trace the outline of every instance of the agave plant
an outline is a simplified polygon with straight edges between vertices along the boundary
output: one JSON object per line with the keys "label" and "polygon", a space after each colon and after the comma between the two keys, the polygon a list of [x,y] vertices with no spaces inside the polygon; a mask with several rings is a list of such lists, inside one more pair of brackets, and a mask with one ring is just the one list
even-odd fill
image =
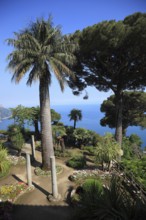
{"label": "agave plant", "polygon": [[146,219],[146,204],[143,203],[140,199],[135,201],[131,196],[129,192],[127,192],[126,188],[123,187],[122,180],[120,177],[114,176],[113,178],[112,176],[110,183],[108,187],[104,187],[102,191],[94,184],[91,184],[90,187],[87,192],[81,194],[80,201],[80,206],[78,207],[77,214],[77,219],[82,220],[82,219],[87,220],[93,219],[96,220],[129,220],[142,220]]}

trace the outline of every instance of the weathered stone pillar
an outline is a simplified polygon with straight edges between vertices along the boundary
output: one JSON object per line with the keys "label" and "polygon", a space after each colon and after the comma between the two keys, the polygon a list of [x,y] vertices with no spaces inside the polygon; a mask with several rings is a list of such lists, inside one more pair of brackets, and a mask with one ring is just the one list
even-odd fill
{"label": "weathered stone pillar", "polygon": [[52,186],[52,194],[55,199],[57,199],[58,195],[57,179],[56,175],[57,177],[56,171],[55,156],[51,156],[50,159],[51,168],[51,172]]}
{"label": "weathered stone pillar", "polygon": [[32,152],[32,157],[34,161],[36,157],[35,156],[35,146],[34,135],[31,136],[31,140]]}
{"label": "weathered stone pillar", "polygon": [[32,185],[32,181],[31,168],[30,158],[30,154],[26,153],[26,167],[27,171],[26,169],[27,173],[27,183],[30,188]]}

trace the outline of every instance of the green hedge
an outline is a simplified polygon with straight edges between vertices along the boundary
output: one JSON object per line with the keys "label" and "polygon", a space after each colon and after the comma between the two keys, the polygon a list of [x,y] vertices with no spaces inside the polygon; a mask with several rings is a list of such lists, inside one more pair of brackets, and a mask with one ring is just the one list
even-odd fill
{"label": "green hedge", "polygon": [[67,166],[77,169],[81,169],[85,167],[86,165],[86,161],[84,156],[75,156],[73,157],[69,160],[68,160],[66,164],[67,164]]}

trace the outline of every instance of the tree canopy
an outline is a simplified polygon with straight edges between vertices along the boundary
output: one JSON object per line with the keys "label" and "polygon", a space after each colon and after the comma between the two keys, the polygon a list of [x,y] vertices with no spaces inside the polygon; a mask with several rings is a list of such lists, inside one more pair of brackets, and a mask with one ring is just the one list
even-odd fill
{"label": "tree canopy", "polygon": [[[144,122],[146,119],[145,115],[146,109],[146,93],[144,92],[140,92],[137,91],[133,92],[124,92],[123,95],[123,115],[122,119],[123,131],[123,135],[128,127],[129,126],[143,126],[144,124],[143,120]],[[105,115],[100,121],[100,123],[102,126],[106,126],[107,125],[111,128],[115,128],[116,126],[116,119],[115,121],[116,110],[115,95],[113,95],[111,96],[101,104],[101,106],[100,110],[105,113]]]}
{"label": "tree canopy", "polygon": [[122,136],[122,102],[123,92],[126,90],[140,89],[144,89],[146,82],[146,75],[145,77],[146,66],[146,14],[136,13],[132,15],[127,17],[122,21],[117,21],[113,20],[109,21],[105,21],[86,28],[81,31],[77,31],[70,37],[79,42],[80,49],[77,53],[78,62],[74,69],[77,79],[75,83],[71,82],[70,85],[74,92],[74,94],[78,94],[84,89],[88,86],[93,86],[100,91],[104,91],[106,92],[110,90],[114,92],[116,99],[116,130],[115,135],[117,140],[121,146]]}

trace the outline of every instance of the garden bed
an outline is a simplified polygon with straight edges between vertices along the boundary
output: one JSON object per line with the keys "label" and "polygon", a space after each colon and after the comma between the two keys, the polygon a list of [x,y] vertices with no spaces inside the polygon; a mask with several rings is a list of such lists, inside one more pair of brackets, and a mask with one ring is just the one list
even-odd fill
{"label": "garden bed", "polygon": [[11,220],[12,218],[13,205],[20,196],[25,193],[32,191],[34,188],[34,186],[30,187],[24,183],[23,182],[19,182],[15,184],[4,185],[0,187],[0,220]]}
{"label": "garden bed", "polygon": [[69,176],[69,180],[74,181],[83,180],[89,178],[97,178],[101,177],[99,178],[104,179],[111,177],[111,174],[108,172],[104,172],[98,169],[83,169],[85,170],[80,170],[74,171],[72,175]]}
{"label": "garden bed", "polygon": [[26,163],[26,159],[23,157],[21,156],[17,157],[19,156],[14,156],[10,155],[8,156],[7,157],[8,161],[9,160],[12,165],[25,165]]}
{"label": "garden bed", "polygon": [[[46,177],[51,176],[51,170],[47,171],[41,169],[41,167],[36,167],[34,171],[34,173],[38,176],[42,176]],[[58,174],[62,173],[63,169],[63,167],[57,165],[56,168],[56,173]]]}
{"label": "garden bed", "polygon": [[30,187],[24,183],[23,182],[19,182],[15,184],[10,184],[4,185],[0,187],[0,202],[5,202],[7,201],[13,203],[18,199],[18,197],[25,193],[30,191],[33,190],[34,187]]}

